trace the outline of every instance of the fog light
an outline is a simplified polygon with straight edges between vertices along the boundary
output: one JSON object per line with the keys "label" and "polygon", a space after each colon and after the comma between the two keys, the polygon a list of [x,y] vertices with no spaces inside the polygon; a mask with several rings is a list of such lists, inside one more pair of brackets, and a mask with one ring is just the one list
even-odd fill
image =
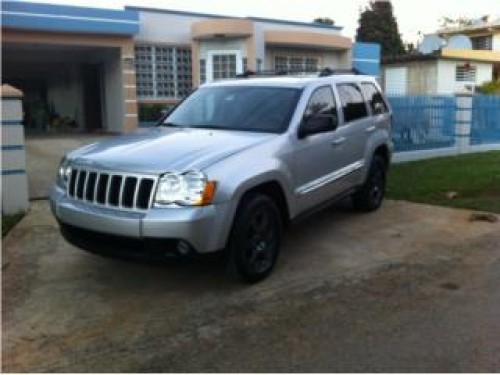
{"label": "fog light", "polygon": [[190,254],[191,252],[191,248],[189,244],[187,242],[180,240],[177,244],[177,250],[178,254],[182,256],[186,256]]}

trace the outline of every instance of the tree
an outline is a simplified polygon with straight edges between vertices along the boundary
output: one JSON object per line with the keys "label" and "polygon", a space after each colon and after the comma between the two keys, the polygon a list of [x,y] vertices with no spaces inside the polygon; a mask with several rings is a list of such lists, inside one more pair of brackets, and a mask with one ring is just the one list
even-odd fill
{"label": "tree", "polygon": [[335,23],[335,21],[330,18],[326,17],[321,17],[314,19],[313,23],[323,24],[326,25],[333,26]]}
{"label": "tree", "polygon": [[359,26],[357,30],[356,41],[361,42],[379,43],[381,45],[382,57],[397,56],[405,53],[405,48],[399,33],[397,21],[393,13],[392,3],[388,0],[377,0],[369,2],[369,6],[360,13]]}

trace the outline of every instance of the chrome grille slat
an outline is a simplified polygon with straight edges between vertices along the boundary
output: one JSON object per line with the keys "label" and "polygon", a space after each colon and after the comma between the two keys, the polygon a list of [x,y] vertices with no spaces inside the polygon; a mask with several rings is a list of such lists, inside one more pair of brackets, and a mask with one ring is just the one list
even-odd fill
{"label": "chrome grille slat", "polygon": [[90,171],[87,171],[84,183],[83,193],[82,198],[82,200],[87,200],[87,192],[88,182],[90,174]]}
{"label": "chrome grille slat", "polygon": [[101,174],[98,172],[96,172],[96,179],[94,188],[94,192],[93,201],[91,202],[96,203],[97,201],[97,195],[98,187],[100,176]]}
{"label": "chrome grille slat", "polygon": [[114,175],[113,174],[109,174],[109,176],[107,180],[106,188],[105,199],[105,205],[109,205],[109,195],[111,186],[111,182]]}
{"label": "chrome grille slat", "polygon": [[143,179],[142,178],[138,178],[134,193],[133,202],[132,208],[135,209],[137,208],[137,198],[138,200],[139,189]]}
{"label": "chrome grille slat", "polygon": [[123,193],[125,185],[126,177],[127,176],[122,176],[120,186],[119,192],[118,205],[119,207],[123,207]]}
{"label": "chrome grille slat", "polygon": [[77,197],[77,193],[78,189],[79,181],[81,173],[81,170],[78,169],[76,173],[75,183],[75,187],[73,192],[73,196],[76,198]]}
{"label": "chrome grille slat", "polygon": [[[152,205],[158,177],[155,176],[114,172],[77,166],[72,168],[70,178],[67,189],[68,196],[73,199],[97,206],[113,208],[118,210],[139,211],[144,211],[149,209]],[[111,194],[117,194],[118,196],[110,197]]]}
{"label": "chrome grille slat", "polygon": [[148,203],[148,207],[150,207],[153,205],[154,195],[155,191],[156,193],[156,186],[158,182],[158,179],[157,179],[153,181],[153,184],[150,193],[150,195]]}

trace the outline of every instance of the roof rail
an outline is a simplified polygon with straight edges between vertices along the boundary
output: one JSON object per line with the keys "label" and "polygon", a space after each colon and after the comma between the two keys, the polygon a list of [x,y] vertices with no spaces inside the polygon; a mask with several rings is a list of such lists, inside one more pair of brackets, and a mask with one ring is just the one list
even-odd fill
{"label": "roof rail", "polygon": [[297,71],[275,70],[263,70],[257,71],[247,70],[243,73],[236,75],[236,78],[264,77],[286,76],[291,75],[313,75],[319,77],[325,77],[334,75],[349,74],[359,75],[362,74],[360,71],[355,68],[349,69],[334,69],[327,67],[319,71]]}
{"label": "roof rail", "polygon": [[[283,70],[261,70],[257,71],[247,70],[243,73],[235,75],[238,78],[262,77],[284,76],[292,74],[304,74],[301,72],[294,72]],[[312,72],[308,73],[312,75]]]}
{"label": "roof rail", "polygon": [[359,70],[355,68],[347,69],[332,69],[328,67],[327,67],[323,69],[322,69],[318,75],[320,77],[325,77],[334,75],[349,74],[359,75],[364,73],[359,71]]}

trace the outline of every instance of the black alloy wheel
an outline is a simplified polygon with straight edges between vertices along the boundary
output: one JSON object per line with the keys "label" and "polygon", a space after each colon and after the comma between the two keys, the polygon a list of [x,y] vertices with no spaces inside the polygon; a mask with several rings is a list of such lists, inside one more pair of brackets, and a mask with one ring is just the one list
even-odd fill
{"label": "black alloy wheel", "polygon": [[228,264],[230,272],[246,282],[256,282],[265,278],[270,274],[274,267],[278,256],[282,234],[282,223],[280,213],[276,205],[272,199],[265,195],[257,194],[253,194],[244,198],[237,212],[228,247]]}

